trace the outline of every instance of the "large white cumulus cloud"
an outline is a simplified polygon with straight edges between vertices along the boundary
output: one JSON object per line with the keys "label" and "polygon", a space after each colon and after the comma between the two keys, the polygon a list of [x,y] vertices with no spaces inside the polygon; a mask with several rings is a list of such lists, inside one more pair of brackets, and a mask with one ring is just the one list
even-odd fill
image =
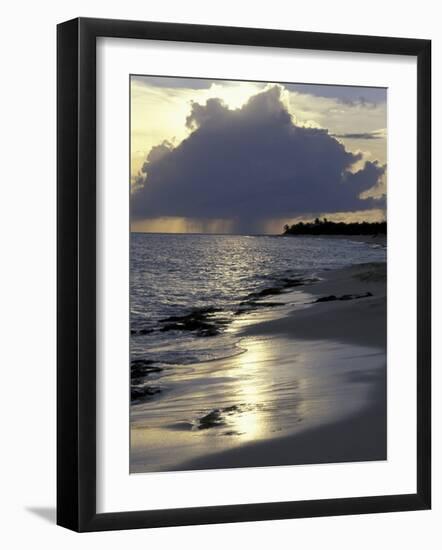
{"label": "large white cumulus cloud", "polygon": [[254,96],[240,109],[231,110],[218,99],[209,99],[205,105],[193,103],[186,124],[193,132],[175,148],[167,141],[152,149],[147,158],[132,195],[131,208],[133,219],[179,216],[197,219],[232,219],[237,230],[251,230],[267,219],[290,217],[306,213],[363,210],[383,206],[385,199],[361,198],[361,194],[375,186],[385,172],[385,167],[376,162],[366,162],[356,173],[352,168],[362,155],[347,151],[342,143],[322,129],[300,127],[295,124],[281,97],[281,87],[274,86]]}

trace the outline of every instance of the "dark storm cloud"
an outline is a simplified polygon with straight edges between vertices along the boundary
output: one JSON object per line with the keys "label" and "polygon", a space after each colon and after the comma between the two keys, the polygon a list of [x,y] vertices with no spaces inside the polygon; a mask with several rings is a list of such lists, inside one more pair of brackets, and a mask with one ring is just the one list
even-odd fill
{"label": "dark storm cloud", "polygon": [[164,88],[189,89],[209,89],[214,81],[209,79],[172,77],[160,76],[131,75],[132,82],[136,82],[143,85]]}
{"label": "dark storm cloud", "polygon": [[286,84],[285,87],[289,90],[304,94],[327,98],[334,99],[345,105],[352,106],[359,106],[369,108],[375,108],[378,104],[386,102],[386,88],[363,87],[349,86],[322,85],[308,84]]}
{"label": "dark storm cloud", "polygon": [[386,168],[375,162],[366,162],[360,170],[354,173],[350,169],[362,156],[351,153],[325,130],[299,127],[294,124],[290,115],[280,98],[281,88],[275,86],[254,96],[240,109],[230,110],[218,99],[209,99],[205,105],[193,103],[186,124],[194,132],[176,148],[166,142],[152,149],[147,158],[138,181],[139,188],[132,196],[132,214],[135,219],[172,216],[202,219],[220,218],[234,220],[236,230],[250,231],[265,220],[315,212],[353,211],[383,206],[383,201],[359,198],[360,194],[375,186]]}

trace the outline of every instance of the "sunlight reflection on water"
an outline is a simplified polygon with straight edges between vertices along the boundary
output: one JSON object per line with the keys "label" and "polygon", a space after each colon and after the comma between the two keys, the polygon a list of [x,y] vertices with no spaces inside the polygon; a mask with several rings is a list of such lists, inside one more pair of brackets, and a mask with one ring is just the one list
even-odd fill
{"label": "sunlight reflection on water", "polygon": [[189,368],[175,369],[163,378],[167,389],[166,398],[134,406],[132,412],[132,471],[172,470],[192,458],[228,449],[248,442],[277,437],[336,420],[361,408],[366,405],[371,381],[355,374],[384,368],[385,354],[372,349],[322,341],[306,342],[277,338],[247,337],[241,343],[248,351],[232,358],[199,364]]}

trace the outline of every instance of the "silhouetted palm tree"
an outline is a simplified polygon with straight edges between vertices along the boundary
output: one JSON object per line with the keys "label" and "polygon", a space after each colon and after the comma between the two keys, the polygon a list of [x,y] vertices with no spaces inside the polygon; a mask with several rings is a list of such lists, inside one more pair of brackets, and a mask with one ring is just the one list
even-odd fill
{"label": "silhouetted palm tree", "polygon": [[322,222],[318,217],[312,222],[301,222],[289,226],[288,224],[284,225],[284,234],[305,235],[324,235],[328,234],[335,235],[387,235],[387,225],[386,221],[380,222],[353,222],[349,223],[328,221],[325,217]]}

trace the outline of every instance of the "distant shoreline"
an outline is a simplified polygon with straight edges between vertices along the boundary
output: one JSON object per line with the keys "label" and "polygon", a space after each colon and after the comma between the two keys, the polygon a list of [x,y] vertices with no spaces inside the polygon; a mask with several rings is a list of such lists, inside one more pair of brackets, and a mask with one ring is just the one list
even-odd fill
{"label": "distant shoreline", "polygon": [[147,232],[135,231],[131,230],[130,235],[154,235],[163,236],[167,235],[174,236],[185,236],[189,237],[194,236],[242,237],[268,237],[277,238],[281,237],[316,238],[339,239],[360,242],[386,244],[387,236],[383,234],[361,235],[357,234],[353,235],[349,234],[311,234],[269,233],[260,233],[252,234],[246,233],[242,234],[232,233],[194,233],[188,232],[184,233],[162,232]]}
{"label": "distant shoreline", "polygon": [[294,238],[304,237],[308,237],[326,239],[331,239],[346,240],[356,242],[363,242],[369,244],[378,244],[386,247],[387,241],[387,236],[382,234],[364,235],[354,235],[338,234],[334,235],[328,234],[320,234],[316,235],[312,234],[283,234],[280,236]]}

